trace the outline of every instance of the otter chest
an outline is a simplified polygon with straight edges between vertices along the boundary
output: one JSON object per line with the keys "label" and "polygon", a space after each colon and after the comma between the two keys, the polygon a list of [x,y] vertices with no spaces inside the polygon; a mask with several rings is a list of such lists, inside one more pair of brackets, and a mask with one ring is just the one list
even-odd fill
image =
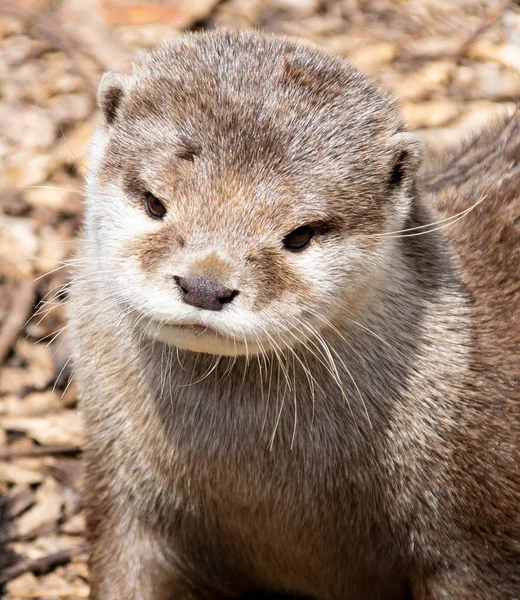
{"label": "otter chest", "polygon": [[247,461],[229,460],[209,468],[203,468],[198,472],[195,464],[191,481],[180,479],[180,494],[170,515],[172,519],[172,534],[180,541],[181,555],[187,565],[197,564],[200,577],[201,566],[207,581],[243,580],[245,588],[267,585],[287,587],[307,594],[312,580],[320,581],[324,571],[341,561],[342,546],[338,510],[341,499],[333,483],[306,472],[295,456],[290,459],[265,454],[261,448]]}
{"label": "otter chest", "polygon": [[362,489],[363,483],[350,475],[347,459],[337,450],[326,456],[321,449],[332,446],[323,441],[315,446],[318,451],[311,452],[311,447],[273,448],[245,439],[240,446],[226,445],[221,435],[219,447],[194,448],[187,445],[177,447],[175,468],[152,485],[162,486],[168,480],[170,488],[161,490],[161,496],[168,498],[159,517],[162,523],[168,522],[183,567],[189,576],[192,565],[196,565],[197,577],[203,577],[209,583],[242,580],[245,591],[268,585],[269,589],[290,590],[294,593],[319,597],[336,596],[333,590],[323,590],[323,581],[330,581],[333,589],[347,584],[341,580],[357,562],[370,560],[363,548],[370,554],[379,542],[370,540],[371,534],[367,534],[367,507],[371,500]]}

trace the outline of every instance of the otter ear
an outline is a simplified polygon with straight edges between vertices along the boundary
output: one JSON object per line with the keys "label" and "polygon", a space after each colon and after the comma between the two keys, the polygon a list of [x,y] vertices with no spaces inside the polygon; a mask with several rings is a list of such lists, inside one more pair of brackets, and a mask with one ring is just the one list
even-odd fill
{"label": "otter ear", "polygon": [[409,190],[413,182],[421,164],[424,151],[424,145],[421,139],[417,135],[407,132],[400,132],[393,135],[391,139],[392,151],[393,156],[388,179],[388,184],[391,189],[400,189]]}
{"label": "otter ear", "polygon": [[128,77],[121,73],[109,72],[103,75],[98,88],[97,97],[99,107],[104,118],[107,124],[110,125],[116,120],[119,108],[126,92],[128,85]]}

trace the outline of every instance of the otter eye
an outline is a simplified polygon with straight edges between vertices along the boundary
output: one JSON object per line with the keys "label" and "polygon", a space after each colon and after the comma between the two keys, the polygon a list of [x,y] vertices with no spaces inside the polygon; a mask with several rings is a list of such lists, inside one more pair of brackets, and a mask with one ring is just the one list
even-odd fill
{"label": "otter eye", "polygon": [[155,196],[151,193],[147,192],[144,197],[144,203],[147,214],[151,217],[155,219],[163,219],[166,214],[166,209],[163,203]]}
{"label": "otter eye", "polygon": [[283,243],[285,248],[293,252],[298,252],[303,250],[308,247],[311,241],[314,236],[314,230],[309,226],[301,226],[290,233],[284,238]]}

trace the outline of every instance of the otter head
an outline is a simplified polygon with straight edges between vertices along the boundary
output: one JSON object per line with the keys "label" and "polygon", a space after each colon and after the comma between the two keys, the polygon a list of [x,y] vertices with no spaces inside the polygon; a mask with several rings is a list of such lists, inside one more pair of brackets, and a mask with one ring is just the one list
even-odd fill
{"label": "otter head", "polygon": [[156,49],[128,75],[106,74],[99,87],[101,122],[93,143],[93,167],[88,186],[87,231],[105,293],[144,334],[187,350],[228,355],[245,354],[295,345],[341,319],[342,310],[359,302],[375,271],[383,269],[391,238],[379,234],[401,228],[408,214],[422,146],[416,137],[405,131],[393,99],[345,61],[279,38],[247,33],[214,32],[189,36]]}

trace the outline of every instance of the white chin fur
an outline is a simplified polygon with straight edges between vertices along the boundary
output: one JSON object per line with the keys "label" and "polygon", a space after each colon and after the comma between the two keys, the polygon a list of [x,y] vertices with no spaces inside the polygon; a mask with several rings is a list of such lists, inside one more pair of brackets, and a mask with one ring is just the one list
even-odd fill
{"label": "white chin fur", "polygon": [[183,328],[165,324],[163,325],[151,322],[146,329],[148,334],[154,339],[171,345],[181,349],[210,354],[230,356],[253,355],[261,352],[263,348],[256,342],[247,340],[247,345],[245,342],[234,339],[224,337],[211,330],[204,332],[193,332],[184,330]]}

